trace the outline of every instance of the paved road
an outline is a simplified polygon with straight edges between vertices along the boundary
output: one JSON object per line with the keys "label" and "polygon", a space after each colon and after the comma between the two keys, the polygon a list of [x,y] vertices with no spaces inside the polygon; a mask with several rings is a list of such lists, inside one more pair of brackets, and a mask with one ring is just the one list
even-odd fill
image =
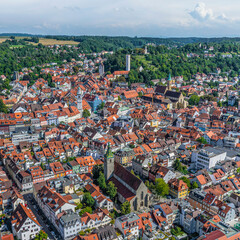
{"label": "paved road", "polygon": [[[28,206],[32,211],[36,217],[38,221],[42,227],[42,228],[48,235],[49,239],[61,239],[59,238],[53,238],[55,237],[51,234],[50,225],[48,221],[43,214],[39,213],[38,212],[39,208],[37,204],[36,205],[31,203],[32,198],[33,199],[33,195],[31,193],[27,193],[23,195],[24,199],[28,204]],[[52,231],[56,233],[56,230],[54,230]],[[36,203],[34,200],[34,203]]]}

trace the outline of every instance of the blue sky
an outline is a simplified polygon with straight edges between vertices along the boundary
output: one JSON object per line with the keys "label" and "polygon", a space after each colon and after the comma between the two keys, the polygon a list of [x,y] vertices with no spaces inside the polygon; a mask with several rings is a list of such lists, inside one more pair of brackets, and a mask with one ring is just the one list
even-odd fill
{"label": "blue sky", "polygon": [[188,37],[192,36],[199,37],[217,37],[228,36],[226,37],[240,36],[240,17],[239,12],[240,8],[240,4],[239,0],[210,0],[206,1],[184,0],[91,0],[0,0],[0,33],[10,33],[53,34],[80,35],[112,35],[117,36],[121,35],[130,36],[171,37]]}

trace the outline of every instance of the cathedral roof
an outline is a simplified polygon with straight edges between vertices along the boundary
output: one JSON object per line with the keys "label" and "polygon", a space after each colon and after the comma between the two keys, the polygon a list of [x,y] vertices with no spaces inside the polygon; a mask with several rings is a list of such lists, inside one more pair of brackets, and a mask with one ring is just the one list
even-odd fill
{"label": "cathedral roof", "polygon": [[142,182],[142,181],[129,171],[123,167],[123,166],[116,162],[114,164],[114,175],[115,175],[128,185],[133,189],[136,191],[139,187]]}

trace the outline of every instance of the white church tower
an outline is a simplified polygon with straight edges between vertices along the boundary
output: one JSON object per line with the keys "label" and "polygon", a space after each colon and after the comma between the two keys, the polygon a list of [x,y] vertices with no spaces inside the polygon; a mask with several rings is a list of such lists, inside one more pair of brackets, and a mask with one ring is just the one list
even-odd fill
{"label": "white church tower", "polygon": [[82,116],[83,111],[82,104],[83,92],[82,92],[80,87],[78,88],[77,97],[77,109],[79,110],[80,114],[81,118]]}
{"label": "white church tower", "polygon": [[126,55],[126,71],[130,71],[131,60],[131,56],[130,55]]}

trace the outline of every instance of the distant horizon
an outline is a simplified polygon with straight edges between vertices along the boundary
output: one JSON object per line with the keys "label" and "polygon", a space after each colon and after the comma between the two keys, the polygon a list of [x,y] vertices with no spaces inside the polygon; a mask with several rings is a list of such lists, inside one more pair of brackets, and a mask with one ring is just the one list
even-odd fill
{"label": "distant horizon", "polygon": [[89,37],[119,37],[138,38],[150,38],[169,39],[181,39],[185,38],[187,39],[191,38],[204,39],[218,39],[225,38],[229,39],[236,38],[240,38],[240,34],[239,36],[149,36],[145,35],[141,36],[121,35],[113,35],[89,34],[78,34],[80,35],[74,34],[50,34],[36,33],[32,33],[14,32],[0,32],[0,37],[20,36],[38,36],[42,37],[51,36],[55,37],[57,36],[76,37],[80,37],[84,36]]}

